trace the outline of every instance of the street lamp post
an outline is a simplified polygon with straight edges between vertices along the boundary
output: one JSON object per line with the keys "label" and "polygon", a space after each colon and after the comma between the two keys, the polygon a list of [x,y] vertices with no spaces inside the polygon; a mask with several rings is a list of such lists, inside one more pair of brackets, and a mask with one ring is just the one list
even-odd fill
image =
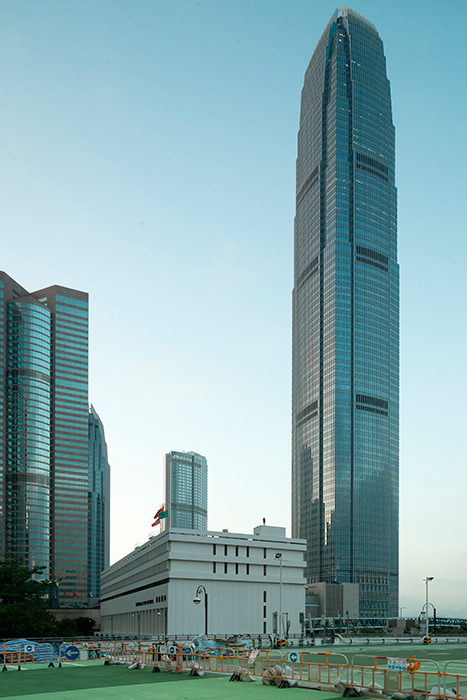
{"label": "street lamp post", "polygon": [[323,644],[325,643],[326,635],[326,624],[327,602],[326,598],[327,588],[327,584],[326,582],[322,585],[324,585],[324,618],[322,614],[323,636]]}
{"label": "street lamp post", "polygon": [[279,614],[279,637],[281,640],[283,635],[282,604],[282,553],[277,552],[274,557],[279,560],[280,566],[280,602],[279,609],[280,607]]}
{"label": "street lamp post", "polygon": [[208,595],[206,589],[203,585],[199,585],[196,591],[196,595],[192,602],[196,605],[199,605],[201,601],[200,596],[201,592],[205,593],[204,594],[205,606],[205,634],[207,637],[208,631]]}
{"label": "street lamp post", "polygon": [[429,611],[428,613],[429,607],[429,582],[433,580],[435,578],[433,577],[426,577],[424,580],[426,584],[426,601],[425,605],[426,625],[426,631],[425,636],[428,637],[429,635]]}

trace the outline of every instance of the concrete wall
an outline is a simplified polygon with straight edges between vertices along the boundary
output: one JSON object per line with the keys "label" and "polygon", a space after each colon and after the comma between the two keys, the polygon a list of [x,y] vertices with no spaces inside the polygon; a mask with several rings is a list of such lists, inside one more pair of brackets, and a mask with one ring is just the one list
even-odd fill
{"label": "concrete wall", "polygon": [[[279,612],[280,601],[279,584],[267,580],[260,582],[213,582],[200,581],[180,580],[171,582],[169,610],[169,630],[174,634],[201,634],[205,632],[205,599],[203,594],[200,595],[201,603],[197,606],[193,602],[197,586],[204,583],[208,594],[208,633],[216,635],[233,634],[271,634],[273,630],[273,612]],[[299,613],[305,611],[304,587],[282,584],[282,608],[284,615],[284,622],[288,618],[291,624],[290,633],[299,633],[301,628],[299,622]]]}
{"label": "concrete wall", "polygon": [[208,633],[221,635],[233,633],[269,634],[273,632],[273,612],[280,612],[281,566],[282,560],[282,611],[288,614],[291,634],[300,632],[299,613],[305,611],[304,564],[305,541],[285,538],[285,529],[261,526],[251,535],[197,531],[167,530],[140,547],[102,574],[101,613],[101,631],[110,634],[154,635],[163,634],[200,634],[205,632],[205,600],[202,592],[199,606],[193,603],[198,585],[203,585],[208,592]]}

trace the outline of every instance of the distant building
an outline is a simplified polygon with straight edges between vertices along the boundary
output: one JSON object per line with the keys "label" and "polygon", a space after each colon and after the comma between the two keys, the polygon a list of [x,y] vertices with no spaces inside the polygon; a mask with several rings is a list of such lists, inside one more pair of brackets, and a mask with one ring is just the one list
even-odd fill
{"label": "distant building", "polygon": [[168,511],[168,517],[161,521],[161,529],[184,528],[202,530],[207,530],[208,480],[208,470],[207,461],[205,457],[194,452],[183,452],[171,451],[165,455],[164,466],[164,479],[165,507]]}
{"label": "distant building", "polygon": [[109,566],[110,526],[110,468],[108,460],[104,429],[101,421],[92,404],[89,413],[89,460],[88,483],[88,593],[90,598],[98,599],[100,595],[100,573]]}
{"label": "distant building", "polygon": [[[302,540],[286,538],[285,528],[261,525],[255,528],[253,534],[243,534],[171,528],[154,537],[103,572],[101,579],[101,630],[103,634],[157,635],[204,634],[207,628],[208,635],[240,634],[272,634],[276,628],[281,602],[281,567],[282,571],[282,607],[284,627],[292,633],[300,633],[300,616],[305,610],[304,554],[307,544]],[[196,596],[201,600],[199,606],[193,603]],[[198,586],[203,586],[205,591],[198,591]],[[207,621],[206,616],[206,597],[207,593]]]}
{"label": "distant building", "polygon": [[88,595],[87,567],[88,561],[88,293],[54,285],[31,293],[4,272],[0,272],[0,356],[3,368],[0,374],[0,399],[2,442],[0,469],[0,503],[3,507],[3,516],[0,520],[0,556],[20,558],[27,567],[42,566],[44,578],[61,579],[56,602],[87,605]]}
{"label": "distant building", "polygon": [[359,584],[351,583],[339,583],[335,582],[329,583],[319,582],[321,583],[310,583],[306,585],[306,613],[311,615],[312,619],[324,615],[328,618],[360,618],[359,597]]}

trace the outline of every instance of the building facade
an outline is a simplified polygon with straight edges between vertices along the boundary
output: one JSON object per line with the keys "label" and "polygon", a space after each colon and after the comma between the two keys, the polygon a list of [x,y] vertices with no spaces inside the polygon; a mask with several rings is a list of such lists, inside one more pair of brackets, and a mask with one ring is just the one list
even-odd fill
{"label": "building facade", "polygon": [[390,91],[382,42],[373,24],[346,7],[332,16],[316,48],[306,72],[302,95],[296,171],[296,201],[293,312],[292,446],[292,536],[307,539],[307,577],[310,582],[360,583],[360,616],[390,617],[398,613],[398,474],[399,432],[399,272],[397,260],[395,146]]}
{"label": "building facade", "polygon": [[[93,406],[91,405],[89,413],[89,437],[88,448],[89,452],[88,481],[88,594],[90,598],[97,600],[100,596],[100,573],[109,566],[110,546],[110,468],[108,460],[107,449],[103,424]],[[93,604],[91,599],[89,604]]]}
{"label": "building facade", "polygon": [[359,604],[359,584],[351,583],[343,583],[333,582],[331,583],[322,582],[318,583],[310,583],[306,585],[306,596],[307,606],[306,613],[311,615],[312,618],[317,618],[325,615],[326,619],[331,618],[333,623],[336,619],[340,621],[343,619],[348,620],[360,617]]}
{"label": "building facade", "polygon": [[161,522],[161,529],[184,528],[207,530],[208,480],[208,470],[207,461],[205,457],[194,452],[183,452],[171,451],[164,456],[164,487],[165,507],[168,511],[168,517]]}
{"label": "building facade", "polygon": [[0,482],[3,516],[0,520],[0,556],[20,558],[28,567],[42,565],[44,578],[60,579],[58,602],[65,603],[72,599],[78,604],[87,605],[88,500],[88,297],[86,293],[58,286],[54,286],[30,293],[4,272],[0,272],[0,355],[3,367],[0,377],[0,398],[2,445]]}
{"label": "building facade", "polygon": [[[101,633],[113,635],[193,635],[206,633],[206,621],[208,635],[242,634],[273,634],[281,607],[281,590],[284,627],[292,633],[300,633],[300,614],[305,612],[304,541],[286,538],[285,528],[263,526],[256,527],[253,534],[201,531],[186,529],[167,529],[103,572],[101,579]],[[200,605],[193,604],[199,586],[203,586],[205,592],[200,592]]]}

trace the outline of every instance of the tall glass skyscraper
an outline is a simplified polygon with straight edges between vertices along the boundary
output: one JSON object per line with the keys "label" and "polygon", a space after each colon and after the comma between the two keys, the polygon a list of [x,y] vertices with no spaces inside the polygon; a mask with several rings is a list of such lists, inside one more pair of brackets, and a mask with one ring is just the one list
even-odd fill
{"label": "tall glass skyscraper", "polygon": [[333,15],[316,47],[306,73],[302,94],[296,175],[296,204],[293,308],[292,453],[292,536],[307,539],[307,580],[360,583],[360,616],[374,617],[396,616],[398,612],[399,347],[399,272],[397,256],[395,165],[395,141],[390,92],[382,41],[372,23],[346,7]]}
{"label": "tall glass skyscraper", "polygon": [[193,452],[180,452],[172,451],[165,455],[164,468],[165,507],[168,511],[168,517],[161,521],[161,530],[172,528],[181,528],[207,530],[208,469],[206,457]]}
{"label": "tall glass skyscraper", "polygon": [[100,598],[100,575],[103,570],[109,567],[110,543],[110,468],[108,460],[104,428],[95,408],[91,405],[89,413],[89,458],[88,481],[88,592],[90,597]]}
{"label": "tall glass skyscraper", "polygon": [[28,568],[37,565],[44,567],[43,577],[60,579],[58,602],[64,604],[88,605],[88,438],[89,420],[88,383],[88,293],[59,286],[54,286],[30,293],[4,272],[0,272],[0,396],[2,447],[0,454],[0,502],[3,512],[0,522],[0,555],[21,559]]}

